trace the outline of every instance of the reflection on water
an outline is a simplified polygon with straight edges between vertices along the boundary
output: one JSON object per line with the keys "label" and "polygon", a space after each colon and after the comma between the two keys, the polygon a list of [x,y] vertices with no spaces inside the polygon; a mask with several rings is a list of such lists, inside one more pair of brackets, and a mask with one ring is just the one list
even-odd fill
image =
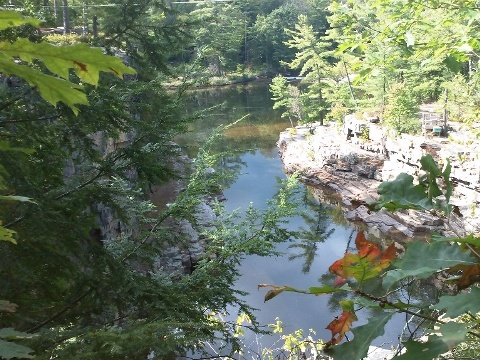
{"label": "reflection on water", "polygon": [[305,192],[304,203],[309,209],[302,214],[302,219],[306,226],[306,227],[301,226],[300,231],[300,236],[297,241],[289,246],[289,249],[294,249],[298,251],[298,253],[289,255],[288,259],[291,261],[300,258],[304,258],[304,263],[302,267],[302,272],[305,274],[309,273],[318,248],[318,244],[324,242],[335,232],[336,228],[331,226],[333,221],[329,215],[329,208],[323,204],[317,202],[308,196],[309,192]]}
{"label": "reflection on water", "polygon": [[259,151],[270,157],[272,150],[278,138],[279,133],[288,127],[290,123],[281,118],[281,112],[272,110],[273,103],[271,99],[267,84],[253,84],[255,85],[234,86],[226,88],[203,89],[188,93],[188,98],[186,110],[189,114],[206,109],[208,107],[214,107],[212,111],[207,112],[200,119],[189,126],[189,133],[180,137],[177,142],[189,151],[189,155],[195,156],[198,149],[210,136],[215,128],[231,124],[243,118],[238,124],[227,129],[224,134],[224,138],[215,144],[215,150],[219,152],[228,150],[237,153],[242,153],[246,151]]}
{"label": "reflection on water", "polygon": [[[354,245],[353,240],[359,231],[345,220],[342,213],[337,207],[318,202],[309,188],[304,187],[302,197],[304,215],[289,219],[289,229],[300,233],[298,240],[278,245],[277,250],[285,255],[268,257],[249,256],[244,259],[239,269],[241,276],[236,285],[237,289],[250,293],[245,298],[249,305],[258,309],[257,320],[264,325],[275,323],[276,317],[280,317],[283,322],[285,334],[300,329],[315,329],[318,338],[329,340],[332,333],[324,327],[341,312],[338,301],[347,297],[345,293],[336,293],[330,296],[313,296],[290,293],[283,293],[265,304],[263,300],[265,293],[257,290],[257,285],[261,283],[292,286],[305,289],[313,286],[332,285],[334,276],[328,272],[328,267]],[[237,209],[247,209],[250,204],[263,209],[267,201],[276,193],[278,180],[285,177],[275,144],[280,133],[290,124],[280,119],[280,113],[273,111],[268,86],[264,84],[191,92],[187,111],[196,111],[222,103],[210,114],[191,125],[189,134],[177,140],[193,156],[216,127],[232,123],[246,115],[245,119],[227,130],[224,138],[215,145],[215,151],[222,155],[218,171],[233,171],[238,175],[223,192],[227,200],[225,204],[226,211],[230,212]],[[397,315],[387,324],[384,336],[375,341],[376,345],[389,347],[396,344],[397,337],[405,322],[405,315]],[[258,348],[271,346],[274,338],[264,337],[259,341],[255,335],[246,333],[246,343]],[[369,310],[360,315],[356,326],[364,324],[369,317],[375,316],[375,310]],[[231,321],[235,321],[237,309],[231,309]]]}

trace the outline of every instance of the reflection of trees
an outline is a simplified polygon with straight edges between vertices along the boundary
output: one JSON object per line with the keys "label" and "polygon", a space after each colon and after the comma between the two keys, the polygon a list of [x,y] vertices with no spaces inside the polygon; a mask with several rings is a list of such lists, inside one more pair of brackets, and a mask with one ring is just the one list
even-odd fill
{"label": "reflection of trees", "polygon": [[248,165],[242,160],[241,154],[230,154],[219,157],[217,168],[216,170],[222,175],[221,177],[222,188],[228,188],[233,184],[240,173],[242,168],[244,168]]}
{"label": "reflection of trees", "polygon": [[[346,292],[337,292],[330,294],[329,298],[328,303],[329,310],[333,313],[340,310],[339,301],[349,298],[350,294]],[[328,272],[321,275],[319,279],[321,286],[333,286],[336,275],[332,273]],[[354,228],[349,235],[347,245],[346,243],[345,253],[349,251],[351,247],[353,236],[356,232]]]}
{"label": "reflection of trees", "polygon": [[329,213],[329,207],[321,203],[318,203],[311,195],[310,197],[307,189],[305,189],[304,198],[304,204],[308,210],[302,213],[302,217],[308,228],[301,228],[299,232],[299,241],[289,246],[289,248],[300,250],[300,253],[289,256],[290,261],[299,258],[305,258],[302,270],[303,273],[308,273],[315,258],[318,243],[322,243],[332,235],[336,228],[329,228],[331,224]]}
{"label": "reflection of trees", "polygon": [[226,130],[223,138],[219,138],[212,146],[212,153],[218,154],[224,152],[230,154],[222,161],[224,165],[232,153],[233,164],[226,166],[238,170],[238,163],[235,159],[236,155],[257,148],[264,156],[272,157],[272,151],[278,138],[278,134],[286,128],[288,124],[282,120],[277,111],[272,110],[272,104],[269,91],[268,84],[251,84],[253,85],[221,87],[197,90],[186,93],[185,109],[186,113],[198,119],[189,124],[188,133],[174,139],[187,153],[192,158],[196,157],[199,147],[209,139],[214,129],[233,123],[239,119],[245,119]]}
{"label": "reflection of trees", "polygon": [[340,225],[345,227],[350,225],[348,224],[350,224],[346,218],[343,210],[341,206],[342,205],[336,205],[331,207],[330,214],[331,219],[334,224]]}
{"label": "reflection of trees", "polygon": [[[329,295],[328,303],[328,308],[331,313],[334,314],[341,311],[341,307],[339,303],[340,300],[344,300],[350,297],[350,294],[347,292],[335,292]],[[336,275],[329,272],[328,273],[322,274],[319,279],[321,286],[327,285],[332,286]]]}

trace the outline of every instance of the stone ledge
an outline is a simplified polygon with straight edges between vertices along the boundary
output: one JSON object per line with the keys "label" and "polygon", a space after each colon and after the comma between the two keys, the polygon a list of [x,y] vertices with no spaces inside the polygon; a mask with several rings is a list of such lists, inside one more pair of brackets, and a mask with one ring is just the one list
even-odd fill
{"label": "stone ledge", "polygon": [[394,214],[387,212],[370,212],[365,205],[368,201],[378,199],[377,188],[381,181],[392,180],[402,171],[415,176],[421,175],[419,165],[420,158],[426,154],[431,154],[440,163],[445,163],[448,158],[452,166],[451,180],[455,185],[451,203],[457,206],[457,214],[452,217],[450,224],[456,232],[480,233],[480,220],[476,214],[480,213],[480,163],[479,146],[466,149],[462,146],[461,151],[464,157],[457,157],[459,144],[451,144],[445,139],[434,140],[423,137],[404,136],[397,139],[391,139],[378,135],[380,127],[374,124],[379,142],[364,142],[357,138],[347,139],[335,125],[323,126],[314,124],[307,126],[302,126],[282,132],[277,143],[286,174],[298,172],[302,181],[309,185],[328,189],[337,194],[336,201],[341,204],[349,220],[360,221],[391,235],[402,234],[407,237],[421,235],[433,231],[446,232],[444,220],[426,213],[411,210],[399,211]]}

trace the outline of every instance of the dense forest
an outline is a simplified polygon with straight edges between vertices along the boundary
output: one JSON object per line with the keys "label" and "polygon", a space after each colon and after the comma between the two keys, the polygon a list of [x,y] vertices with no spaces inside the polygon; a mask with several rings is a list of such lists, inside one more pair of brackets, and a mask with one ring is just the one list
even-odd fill
{"label": "dense forest", "polygon": [[[190,353],[192,358],[242,358],[239,323],[227,323],[219,316],[232,304],[251,318],[250,328],[261,333],[252,310],[232,287],[238,275],[235,267],[245,254],[270,255],[275,243],[294,237],[284,222],[297,210],[290,199],[296,188],[294,178],[284,181],[266,210],[248,209],[244,217],[225,213],[220,203],[211,204],[217,216],[214,225],[200,230],[206,240],[205,255],[189,274],[167,273],[158,260],[172,247],[188,249],[189,237],[177,229],[185,220],[196,225],[199,206],[220,192],[221,175],[208,170],[218,162],[206,143],[186,169],[174,165],[180,149],[171,141],[205,113],[185,116],[183,94],[196,87],[268,79],[275,104],[294,125],[312,122],[343,121],[344,115],[355,112],[380,113],[384,124],[399,133],[416,133],[421,128],[417,116],[420,104],[436,104],[452,118],[470,126],[472,132],[478,131],[478,77],[480,1],[412,0],[212,0],[208,1],[128,0],[3,0],[0,21],[0,203],[0,358],[73,359],[173,359]],[[458,247],[448,245],[453,239],[438,240],[431,249],[419,245],[386,277],[390,283],[383,295],[372,295],[370,282],[358,290],[329,288],[310,290],[316,295],[348,290],[364,299],[357,304],[423,316],[423,320],[439,325],[425,343],[410,338],[400,359],[432,359],[456,347],[458,358],[477,359],[479,352],[478,251],[478,233],[454,240]],[[396,182],[410,202],[398,196],[382,204],[392,209],[410,207],[449,214],[449,165],[441,170],[427,160],[422,165],[429,176],[419,185]],[[414,278],[422,279],[449,268],[461,279],[458,296],[445,296],[440,304],[404,304],[388,298],[395,284]],[[368,334],[379,334],[389,315],[356,329],[350,348],[337,345],[352,325],[354,303],[343,301],[343,315],[329,325],[335,338],[321,346],[332,349],[334,359],[361,359],[372,340]],[[392,263],[392,253],[375,248],[375,255],[358,244],[358,255],[343,260],[342,266],[363,266],[370,279],[378,279]],[[166,209],[156,209],[148,198],[151,188],[172,180],[181,181],[183,189]],[[219,355],[202,354],[206,342],[220,344]],[[439,260],[428,266],[413,256],[413,251]],[[362,283],[355,271],[337,271],[342,278],[352,277]],[[273,287],[270,297],[295,288]],[[287,81],[289,75],[303,78],[298,86]],[[439,178],[446,187],[445,192],[436,185]]]}

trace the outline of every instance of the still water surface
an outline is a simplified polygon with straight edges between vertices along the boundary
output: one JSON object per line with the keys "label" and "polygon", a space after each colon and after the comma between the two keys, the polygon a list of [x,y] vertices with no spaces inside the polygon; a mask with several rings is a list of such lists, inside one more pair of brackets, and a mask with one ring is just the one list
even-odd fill
{"label": "still water surface", "polygon": [[[257,285],[261,283],[291,286],[304,289],[333,283],[333,276],[328,273],[328,267],[345,253],[350,240],[354,239],[358,230],[339,216],[333,216],[336,209],[315,200],[309,188],[304,186],[302,190],[303,207],[307,215],[290,219],[289,226],[293,229],[306,230],[305,238],[278,245],[278,250],[283,252],[284,256],[268,257],[249,256],[244,259],[239,269],[241,276],[236,285],[237,289],[250,293],[244,298],[253,307],[259,309],[256,314],[260,324],[272,324],[278,316],[282,320],[285,334],[303,328],[305,336],[309,329],[315,329],[318,338],[328,341],[332,333],[324,328],[333,318],[341,313],[338,303],[339,297],[327,295],[317,297],[293,293],[283,293],[265,304],[263,300],[266,290],[257,290]],[[181,145],[189,149],[193,157],[199,145],[204,142],[218,125],[231,123],[249,114],[247,118],[225,132],[225,139],[217,144],[217,151],[234,150],[234,155],[223,158],[223,165],[238,170],[239,176],[224,192],[226,199],[226,210],[246,209],[251,203],[259,209],[277,192],[277,180],[285,177],[276,146],[279,133],[291,125],[282,120],[279,112],[273,110],[267,83],[246,86],[196,91],[190,94],[191,107],[196,110],[220,104],[219,108],[213,111],[212,115],[191,125],[192,134],[180,140]],[[404,325],[405,316],[399,315],[387,324],[384,336],[376,340],[374,345],[388,347],[396,344],[398,333]],[[263,337],[259,340],[252,334],[246,334],[246,342],[255,348],[272,345],[275,338]],[[358,326],[366,322],[367,317],[375,316],[374,312],[363,311],[354,325]],[[232,321],[237,313],[232,309]]]}

